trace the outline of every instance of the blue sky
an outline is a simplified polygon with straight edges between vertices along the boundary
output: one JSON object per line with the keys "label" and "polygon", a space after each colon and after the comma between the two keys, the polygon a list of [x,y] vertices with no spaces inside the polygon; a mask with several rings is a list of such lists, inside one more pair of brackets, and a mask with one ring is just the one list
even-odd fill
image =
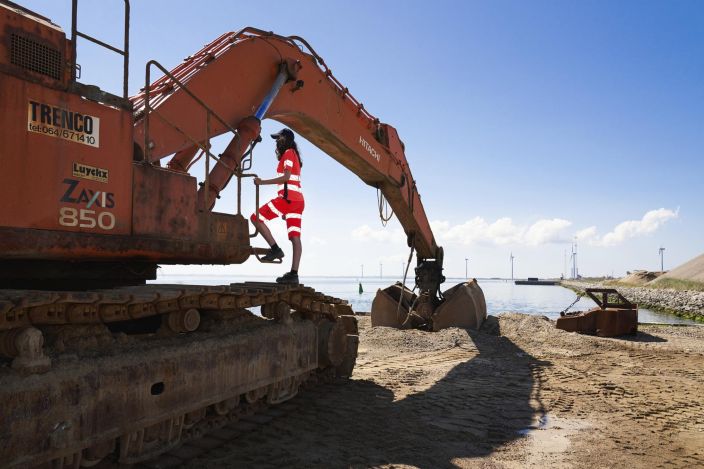
{"label": "blue sky", "polygon": [[[368,110],[399,130],[428,215],[445,250],[447,276],[464,276],[465,258],[469,258],[469,276],[509,276],[509,253],[515,253],[516,276],[558,276],[564,269],[564,255],[577,234],[580,272],[590,275],[624,274],[626,270],[659,268],[658,247],[665,246],[666,269],[704,252],[704,162],[704,3],[697,1],[438,1],[328,2],[132,1],[130,93],[144,85],[144,63],[153,57],[170,68],[220,34],[250,26],[306,38]],[[376,193],[323,153],[307,143],[302,148],[304,162],[303,183],[307,204],[303,227],[304,250],[301,274],[358,275],[364,263],[366,275],[378,274],[382,262],[385,275],[398,275],[408,250],[396,219],[383,230],[376,215]],[[79,29],[117,44],[121,43],[121,2],[82,0]],[[82,42],[79,51],[83,80],[115,92],[121,89],[121,66],[118,57]],[[22,2],[70,31],[70,0]],[[254,170],[264,176],[274,173],[273,142],[265,140],[257,150]],[[208,271],[277,275],[283,269],[251,263]],[[273,232],[290,253],[281,222]],[[263,132],[279,129],[280,124],[266,120]],[[179,267],[168,272],[194,272],[194,268]]]}

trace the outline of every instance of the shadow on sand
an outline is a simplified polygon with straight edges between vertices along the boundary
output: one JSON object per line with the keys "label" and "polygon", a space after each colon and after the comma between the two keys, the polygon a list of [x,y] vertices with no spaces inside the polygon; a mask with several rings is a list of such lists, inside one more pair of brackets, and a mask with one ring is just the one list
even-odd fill
{"label": "shadow on sand", "polygon": [[616,337],[617,339],[626,341],[635,342],[645,342],[649,343],[654,342],[667,342],[667,339],[649,334],[650,333],[639,331],[634,335],[625,335]]}
{"label": "shadow on sand", "polygon": [[[256,437],[250,442],[243,442],[249,451],[270,454],[268,462],[293,467],[365,467],[386,464],[404,464],[423,468],[436,467],[452,467],[455,458],[472,458],[486,456],[507,442],[520,438],[546,418],[542,404],[537,398],[540,384],[534,378],[537,368],[550,365],[531,356],[507,338],[498,335],[498,322],[493,318],[494,323],[487,328],[497,335],[485,332],[465,331],[478,351],[474,357],[457,365],[429,388],[410,394],[399,400],[394,400],[394,382],[385,387],[368,380],[352,380],[343,385],[330,385],[304,392],[299,398],[289,402],[296,409],[277,419],[276,426],[279,430],[275,445],[268,441],[261,447]],[[412,384],[433,365],[414,368],[411,356],[404,366],[391,367],[383,372],[386,380],[395,374],[399,383]]]}

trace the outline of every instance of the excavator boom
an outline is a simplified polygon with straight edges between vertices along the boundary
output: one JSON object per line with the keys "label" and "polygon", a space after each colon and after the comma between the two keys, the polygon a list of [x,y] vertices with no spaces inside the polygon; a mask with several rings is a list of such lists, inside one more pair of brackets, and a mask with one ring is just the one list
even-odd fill
{"label": "excavator boom", "polygon": [[[397,216],[419,256],[423,258],[435,258],[438,247],[433,236],[397,131],[368,112],[335,77],[320,56],[301,37],[285,37],[249,27],[237,32],[224,34],[170,72],[173,78],[165,75],[149,85],[139,94],[131,98],[138,120],[135,125],[135,143],[144,148],[150,162],[194,149],[193,141],[204,142],[229,130],[223,122],[237,126],[251,116],[274,119],[288,126],[357,175],[367,184],[380,190]],[[232,145],[222,154],[237,166],[244,151],[238,155],[235,150],[243,150],[257,135],[240,131],[232,138],[239,145]],[[202,99],[221,119],[213,119],[209,131],[205,126],[203,112],[194,112],[193,98],[187,90]],[[264,116],[253,113],[253,103],[265,103],[272,88],[280,89]],[[283,87],[277,82],[283,65],[285,70]],[[210,185],[214,195],[223,189]]]}
{"label": "excavator boom", "polygon": [[[403,295],[396,286],[379,292],[372,313],[373,321],[380,325],[413,325],[431,328],[446,327],[450,325],[479,326],[487,311],[478,285],[462,289],[472,306],[471,314],[446,305],[443,318],[437,317],[436,310],[445,301],[439,287],[443,282],[443,251],[436,243],[406,157],[404,145],[395,128],[373,116],[335,77],[324,61],[305,40],[297,36],[285,37],[250,27],[237,32],[224,34],[157,81],[145,84],[144,91],[132,98],[138,118],[135,127],[135,143],[141,146],[144,157],[149,163],[174,155],[167,165],[172,168],[186,168],[199,149],[212,138],[231,130],[235,135],[199,192],[199,207],[205,210],[212,209],[215,199],[235,173],[242,170],[242,157],[259,136],[259,124],[262,118],[270,118],[286,124],[351,171],[367,184],[379,190],[403,226],[409,245],[417,254],[416,280],[420,294],[401,308]],[[208,103],[214,119],[193,110],[194,95]],[[253,103],[261,103],[252,116]]]}

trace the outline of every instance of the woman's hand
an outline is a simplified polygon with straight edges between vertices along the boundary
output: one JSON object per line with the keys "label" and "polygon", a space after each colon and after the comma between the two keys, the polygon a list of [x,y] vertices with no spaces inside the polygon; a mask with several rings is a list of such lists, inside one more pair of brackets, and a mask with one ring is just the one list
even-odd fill
{"label": "woman's hand", "polygon": [[258,186],[262,184],[262,182],[261,178],[257,177],[255,177],[254,180],[254,184]]}

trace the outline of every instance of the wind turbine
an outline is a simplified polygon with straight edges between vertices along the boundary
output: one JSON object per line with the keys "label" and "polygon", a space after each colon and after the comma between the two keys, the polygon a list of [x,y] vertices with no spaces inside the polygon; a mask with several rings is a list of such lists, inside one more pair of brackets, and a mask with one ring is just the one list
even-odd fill
{"label": "wind turbine", "polygon": [[661,246],[659,249],[659,252],[661,264],[661,273],[664,273],[664,254],[665,248]]}
{"label": "wind turbine", "polygon": [[511,273],[511,279],[513,282],[514,278],[514,260],[515,258],[511,251],[510,255]]}
{"label": "wind turbine", "polygon": [[572,279],[577,279],[578,277],[577,256],[577,246],[576,239],[575,237],[575,241],[572,245],[571,257],[570,258],[572,265]]}

